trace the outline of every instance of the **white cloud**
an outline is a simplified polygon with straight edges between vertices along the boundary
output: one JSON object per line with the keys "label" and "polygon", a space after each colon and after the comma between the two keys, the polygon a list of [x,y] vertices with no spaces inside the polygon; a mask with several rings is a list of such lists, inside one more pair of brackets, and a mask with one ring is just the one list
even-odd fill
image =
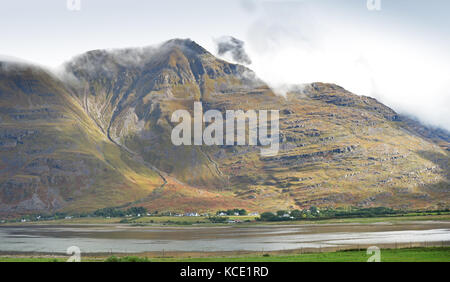
{"label": "white cloud", "polygon": [[327,11],[316,9],[304,4],[300,9],[288,5],[283,8],[266,7],[249,30],[247,37],[248,52],[253,61],[252,69],[263,79],[276,89],[286,84],[297,84],[315,82],[327,82],[339,84],[355,94],[372,96],[399,112],[415,116],[427,124],[442,127],[450,131],[450,79],[450,56],[434,45],[432,41],[428,42],[423,38],[404,30],[369,24],[358,24],[351,19],[345,23],[339,20],[343,18],[329,16]]}

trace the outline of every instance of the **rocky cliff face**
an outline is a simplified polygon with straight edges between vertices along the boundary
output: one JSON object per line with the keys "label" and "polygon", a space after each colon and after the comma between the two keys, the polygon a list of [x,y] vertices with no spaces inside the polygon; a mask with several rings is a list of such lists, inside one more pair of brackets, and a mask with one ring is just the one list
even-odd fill
{"label": "rocky cliff face", "polygon": [[[387,206],[401,208],[449,207],[448,132],[431,129],[398,114],[374,99],[355,95],[336,85],[316,83],[295,88],[284,97],[277,96],[247,68],[219,60],[193,41],[175,39],[155,47],[109,51],[97,50],[78,56],[66,65],[64,78],[58,78],[37,67],[3,65],[0,69],[0,212],[7,213],[65,210],[93,210],[100,207],[140,205],[159,210],[193,210],[200,211],[231,207],[242,207],[252,210],[278,209],[317,206]],[[280,109],[281,151],[276,157],[261,157],[259,148],[248,146],[174,146],[169,139],[173,126],[170,120],[172,113],[180,108],[192,111],[193,101],[202,101],[204,110],[217,109],[223,113],[227,110]]]}

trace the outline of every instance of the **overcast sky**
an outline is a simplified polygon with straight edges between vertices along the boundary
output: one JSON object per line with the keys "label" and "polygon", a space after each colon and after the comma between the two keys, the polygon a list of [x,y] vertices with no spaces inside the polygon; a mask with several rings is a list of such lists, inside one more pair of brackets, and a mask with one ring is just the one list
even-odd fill
{"label": "overcast sky", "polygon": [[216,40],[223,36],[232,36],[243,41],[252,63],[248,66],[282,94],[285,85],[319,81],[336,83],[357,94],[372,96],[400,112],[414,115],[427,123],[440,126],[450,130],[450,1],[388,0],[380,0],[381,10],[370,10],[367,6],[367,0],[268,0],[175,0],[153,1],[131,0],[81,0],[81,11],[68,10],[66,0],[0,0],[0,54],[19,58],[47,66],[56,67],[73,56],[94,49],[127,47],[151,45],[173,38],[191,38],[216,55]]}

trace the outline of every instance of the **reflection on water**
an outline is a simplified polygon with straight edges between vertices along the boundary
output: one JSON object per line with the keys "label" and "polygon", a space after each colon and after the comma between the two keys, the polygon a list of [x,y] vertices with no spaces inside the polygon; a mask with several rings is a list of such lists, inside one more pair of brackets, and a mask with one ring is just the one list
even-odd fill
{"label": "reflection on water", "polygon": [[156,251],[242,251],[269,251],[305,248],[319,248],[374,244],[382,244],[424,242],[445,242],[450,241],[450,222],[416,222],[414,223],[379,224],[342,224],[283,226],[260,226],[254,227],[240,226],[218,227],[134,227],[122,225],[81,225],[39,226],[35,225],[23,226],[0,226],[0,251],[7,252],[29,252],[64,253],[68,246],[79,246],[84,253],[134,253]]}

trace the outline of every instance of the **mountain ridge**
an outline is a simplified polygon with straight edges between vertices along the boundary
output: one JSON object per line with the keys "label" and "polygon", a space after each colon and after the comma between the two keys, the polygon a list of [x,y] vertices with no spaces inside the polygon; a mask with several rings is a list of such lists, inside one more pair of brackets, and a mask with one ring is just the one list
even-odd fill
{"label": "mountain ridge", "polygon": [[[354,95],[336,84],[314,83],[289,91],[286,97],[278,96],[248,68],[220,60],[192,40],[173,39],[156,47],[134,48],[110,51],[94,50],[76,57],[65,65],[64,76],[40,73],[39,68],[15,73],[0,67],[0,213],[46,212],[61,210],[71,211],[78,210],[90,211],[103,207],[139,205],[154,210],[204,211],[237,207],[257,211],[298,208],[312,206],[386,206],[398,208],[424,208],[449,207],[448,133],[429,128],[398,114],[373,98]],[[171,144],[170,132],[174,125],[169,119],[173,110],[184,109],[192,112],[193,101],[202,101],[205,109],[217,109],[222,112],[229,109],[280,109],[281,149],[279,156],[272,158],[260,158],[257,149],[249,146],[194,146],[176,147]],[[39,138],[27,134],[35,128]]]}

